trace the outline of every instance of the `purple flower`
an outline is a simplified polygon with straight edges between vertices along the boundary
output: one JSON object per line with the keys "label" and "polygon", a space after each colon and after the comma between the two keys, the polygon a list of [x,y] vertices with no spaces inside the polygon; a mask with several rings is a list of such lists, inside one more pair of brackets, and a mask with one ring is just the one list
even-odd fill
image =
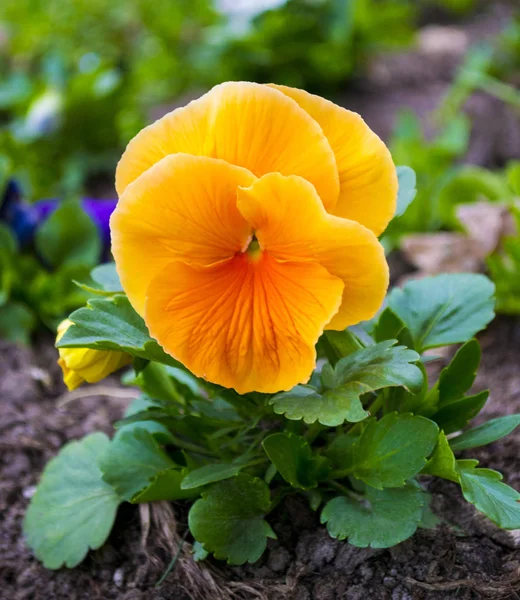
{"label": "purple flower", "polygon": [[0,222],[6,223],[14,233],[19,243],[22,247],[28,244],[32,239],[38,223],[37,217],[31,205],[23,200],[21,190],[17,182],[13,179],[8,181],[3,195],[0,199]]}
{"label": "purple flower", "polygon": [[[110,230],[109,225],[110,217],[115,208],[117,203],[117,199],[105,199],[83,198],[81,201],[82,208],[89,216],[96,226],[100,235],[103,244],[103,248],[106,250],[110,247]],[[56,209],[59,205],[60,201],[56,199],[40,200],[33,205],[37,215],[38,224],[42,224]]]}
{"label": "purple flower", "polygon": [[[20,246],[25,247],[31,243],[38,227],[42,225],[58,207],[60,203],[59,199],[40,200],[33,204],[27,202],[23,199],[19,184],[12,178],[8,183],[4,193],[0,200],[0,222],[6,223],[11,229],[19,241]],[[106,199],[82,198],[81,203],[83,209],[89,216],[97,227],[103,246],[103,257],[107,259],[110,247],[110,232],[109,223],[110,217],[117,204],[117,199]]]}

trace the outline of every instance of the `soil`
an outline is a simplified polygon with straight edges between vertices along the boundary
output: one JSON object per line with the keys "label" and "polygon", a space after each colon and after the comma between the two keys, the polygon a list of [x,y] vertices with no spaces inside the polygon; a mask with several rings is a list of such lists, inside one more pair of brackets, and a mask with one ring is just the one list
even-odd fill
{"label": "soil", "polygon": [[[507,599],[520,598],[520,535],[500,531],[462,500],[458,487],[446,481],[429,481],[434,510],[443,520],[435,530],[419,530],[413,538],[389,550],[358,549],[330,538],[303,501],[294,496],[276,510],[271,520],[279,540],[271,541],[263,558],[254,565],[234,568],[215,562],[195,563],[191,557],[189,541],[181,538],[186,530],[186,514],[184,506],[159,503],[138,507],[123,504],[109,540],[102,549],[91,553],[77,569],[54,571],[45,570],[26,547],[21,533],[22,517],[45,463],[68,441],[94,431],[112,432],[111,424],[120,417],[129,400],[115,379],[87,389],[76,399],[59,408],[58,401],[64,392],[51,339],[43,338],[29,350],[0,342],[0,600],[210,600],[247,599],[272,600],[370,600]],[[368,123],[387,140],[399,107],[411,107],[430,127],[429,115],[447,89],[466,45],[500,31],[510,13],[508,3],[490,2],[486,12],[461,25],[449,25],[452,36],[442,52],[420,47],[416,51],[380,59],[371,66],[371,77],[342,96],[342,104],[363,114]],[[520,344],[520,319],[497,318],[482,336],[483,364],[474,388],[492,390],[483,414],[487,418],[520,411],[520,371],[518,364]],[[466,162],[495,166],[520,153],[520,125],[510,109],[484,94],[475,94],[465,108],[474,119],[475,129]],[[520,431],[486,448],[471,452],[484,466],[501,470],[507,482],[520,490],[519,452]],[[156,586],[176,554],[180,558],[164,581]],[[408,269],[397,259],[394,274]]]}

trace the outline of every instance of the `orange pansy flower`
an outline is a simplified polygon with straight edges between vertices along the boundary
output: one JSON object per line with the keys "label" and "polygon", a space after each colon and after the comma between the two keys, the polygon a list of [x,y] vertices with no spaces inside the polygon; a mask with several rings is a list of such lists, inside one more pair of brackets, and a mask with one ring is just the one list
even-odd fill
{"label": "orange pansy flower", "polygon": [[388,284],[388,268],[377,235],[382,232],[395,212],[397,189],[396,171],[387,148],[358,115],[299,89],[248,83],[225,83],[144,129],[130,142],[117,168],[116,183],[120,199],[111,221],[112,247],[122,284],[135,310],[144,317],[151,334],[166,350],[198,376],[245,394],[250,391],[277,392],[308,380],[316,361],[315,345],[324,328],[338,330],[372,317],[381,306]]}

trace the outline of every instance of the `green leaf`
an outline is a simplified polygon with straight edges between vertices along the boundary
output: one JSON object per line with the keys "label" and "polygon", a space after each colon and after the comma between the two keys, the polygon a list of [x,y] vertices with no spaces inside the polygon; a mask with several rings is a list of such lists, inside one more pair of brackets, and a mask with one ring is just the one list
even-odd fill
{"label": "green leaf", "polygon": [[423,474],[428,474],[444,478],[459,483],[459,476],[457,468],[457,462],[444,432],[441,431],[433,454],[421,472]]}
{"label": "green leaf", "polygon": [[170,377],[167,366],[156,362],[150,362],[136,375],[131,373],[125,377],[124,383],[128,385],[137,386],[147,395],[152,398],[168,402],[172,402],[181,404],[185,404],[184,398],[178,391],[172,377]]}
{"label": "green leaf", "polygon": [[90,278],[92,279],[93,285],[89,285],[85,283],[75,282],[80,288],[92,293],[104,296],[109,296],[118,293],[124,292],[118,275],[116,270],[115,263],[112,262],[96,266],[90,273]]}
{"label": "green leaf", "polygon": [[416,196],[417,191],[416,186],[416,175],[413,169],[407,166],[399,166],[396,168],[398,179],[398,191],[396,212],[395,213],[394,218],[403,215]]}
{"label": "green leaf", "polygon": [[470,389],[476,377],[481,358],[481,352],[479,343],[476,339],[472,339],[464,344],[457,352],[448,366],[442,370],[436,385],[439,392],[439,406],[441,407],[463,397],[464,393]]}
{"label": "green leaf", "polygon": [[179,500],[188,498],[192,498],[198,495],[199,490],[193,490],[193,492],[188,493],[182,490],[181,486],[186,470],[170,469],[157,473],[151,480],[150,485],[137,494],[132,498],[131,502],[136,504],[166,500]]}
{"label": "green leaf", "polygon": [[476,468],[472,465],[468,465],[468,461],[459,461],[460,482],[463,494],[466,500],[474,505],[492,521],[504,529],[520,529],[520,494],[515,490],[502,482],[502,475],[497,471],[486,469]]}
{"label": "green leaf", "polygon": [[335,469],[344,470],[352,470],[355,460],[355,448],[359,438],[358,436],[347,434],[342,434],[335,437],[326,451],[326,455],[331,461]]}
{"label": "green leaf", "polygon": [[402,289],[394,288],[388,297],[388,306],[399,316],[409,329],[414,340],[416,350],[421,353],[427,349],[445,345],[466,342],[487,325],[494,318],[494,286],[487,277],[477,274],[444,274],[409,282]]}
{"label": "green leaf", "polygon": [[431,495],[425,493],[426,500],[421,520],[417,527],[424,529],[433,529],[439,525],[443,521],[432,511],[431,504]]}
{"label": "green leaf", "polygon": [[419,472],[425,465],[428,457],[432,452],[437,441],[438,433],[437,425],[432,421],[423,417],[406,414],[389,413],[380,420],[369,423],[363,432],[356,446],[355,452],[354,475],[369,485],[379,489],[404,485],[405,481]]}
{"label": "green leaf", "polygon": [[57,268],[61,266],[94,266],[99,262],[101,253],[101,241],[95,225],[90,218],[84,211],[79,200],[64,201],[37,230],[35,237],[35,245],[39,255],[53,267]]}
{"label": "green leaf", "polygon": [[[136,429],[145,429],[155,437],[159,444],[170,444],[175,441],[168,429],[162,424],[156,421],[150,420],[141,420],[123,425],[117,429],[114,438],[116,438],[124,432],[130,432]],[[149,398],[143,396],[136,399],[130,404],[125,412],[124,417],[127,418],[157,406]]]}
{"label": "green leaf", "polygon": [[516,196],[520,196],[520,161],[510,160],[506,167],[506,177],[508,184],[510,188]]}
{"label": "green leaf", "polygon": [[471,419],[472,419],[478,414],[485,404],[490,392],[486,390],[472,396],[467,396],[448,404],[443,407],[431,417],[446,433],[451,433],[459,430],[465,427]]}
{"label": "green leaf", "polygon": [[269,487],[261,480],[242,473],[233,478],[220,482],[202,491],[202,498],[196,501],[189,512],[189,527],[192,534],[198,542],[202,544],[207,551],[212,552],[217,559],[226,559],[228,563],[238,565],[258,560],[266,548],[267,538],[276,538],[275,534],[264,518],[270,507]]}
{"label": "green leaf", "polygon": [[181,484],[181,489],[186,490],[200,487],[236,476],[247,465],[220,463],[218,463],[205,465],[192,471],[186,475]]}
{"label": "green leaf", "polygon": [[96,266],[91,272],[91,276],[95,283],[97,283],[102,290],[106,292],[115,293],[124,291],[117,272],[115,263],[113,262],[108,263]]}
{"label": "green leaf", "polygon": [[511,195],[503,176],[478,166],[470,165],[465,165],[460,167],[447,179],[438,192],[438,211],[443,225],[451,229],[460,229],[461,225],[457,217],[456,209],[459,204],[465,204],[474,203],[480,200],[485,199],[492,201],[507,201]]}
{"label": "green leaf", "polygon": [[313,457],[311,448],[308,443],[303,437],[290,433],[276,433],[270,435],[264,439],[262,445],[267,455],[283,478],[293,487],[301,489],[308,489],[316,487],[317,483],[317,470],[321,464]]}
{"label": "green leaf", "polygon": [[340,360],[328,378],[327,386],[334,385],[335,389],[329,389],[321,393],[309,386],[297,386],[288,392],[284,392],[273,397],[269,401],[277,414],[283,414],[289,419],[294,420],[303,419],[307,423],[319,422],[327,426],[337,426],[345,421],[358,422],[367,417],[368,413],[363,409],[360,398],[362,394],[387,387],[401,386],[411,390],[422,387],[423,375],[419,368],[412,363],[420,359],[414,351],[400,346],[394,347],[396,340],[389,340],[357,351]]}
{"label": "green leaf", "polygon": [[504,437],[516,429],[520,424],[520,414],[513,414],[493,419],[450,440],[450,446],[453,451],[461,451],[486,445]]}
{"label": "green leaf", "polygon": [[144,428],[137,428],[130,431],[125,431],[115,437],[100,458],[99,465],[103,475],[103,480],[111,485],[123,499],[132,502],[150,501],[151,496],[155,500],[171,500],[192,497],[194,493],[181,490],[180,485],[183,476],[178,467],[160,447],[152,434]]}
{"label": "green leaf", "polygon": [[[488,257],[487,262],[488,268],[496,286],[497,307],[497,311],[503,313],[516,315],[520,313],[520,235],[504,237],[501,244],[500,251]],[[520,232],[520,213],[517,209],[512,211],[516,218],[517,228]]]}
{"label": "green leaf", "polygon": [[[9,227],[0,221],[0,307],[4,305],[8,301],[13,284],[16,278],[16,256],[18,249],[17,241]],[[2,188],[0,178],[0,196]]]}
{"label": "green leaf", "polygon": [[408,329],[400,317],[397,316],[390,308],[386,308],[381,314],[374,328],[373,333],[374,340],[377,342],[381,342],[387,340],[397,340],[399,344],[413,349],[413,339]]}
{"label": "green leaf", "polygon": [[337,385],[351,393],[359,395],[387,387],[403,387],[409,390],[420,389],[424,380],[420,369],[413,363],[419,360],[417,353],[403,346],[395,346],[397,340],[387,340],[360,350],[340,360],[335,367],[334,376]]}
{"label": "green leaf", "polygon": [[321,522],[326,523],[328,532],[332,537],[342,540],[348,538],[348,542],[357,547],[387,548],[396,545],[413,535],[422,519],[425,500],[424,495],[418,487],[409,484],[401,488],[387,489],[381,491],[368,487],[366,491],[366,499],[361,501],[345,496],[336,497],[327,503],[321,514]]}
{"label": "green leaf", "polygon": [[0,307],[0,338],[6,341],[28,345],[30,342],[30,335],[35,328],[37,323],[36,315],[24,304],[20,302],[9,302]]}
{"label": "green leaf", "polygon": [[25,517],[23,528],[28,545],[32,548],[37,558],[42,561],[46,568],[57,569],[64,565],[71,568],[79,564],[85,557],[89,550],[101,547],[107,538],[114,523],[116,512],[121,500],[112,487],[103,481],[97,461],[109,444],[108,438],[103,433],[93,433],[78,441],[71,442],[64,446],[58,455],[47,464],[35,494],[32,499]]}
{"label": "green leaf", "polygon": [[328,391],[323,394],[318,393],[316,389],[310,386],[298,385],[290,391],[281,393],[269,399],[268,404],[272,405],[275,413],[284,415],[287,419],[294,420],[302,419],[307,423],[313,423],[318,420],[323,424],[329,426],[337,426],[345,421],[356,422],[363,420],[369,415],[363,408],[359,399],[335,390]]}
{"label": "green leaf", "polygon": [[363,345],[350,329],[346,329],[342,331],[325,331],[319,341],[319,345],[328,359],[331,365],[334,366],[338,360],[364,347]]}
{"label": "green leaf", "polygon": [[194,560],[198,562],[198,561],[202,561],[206,559],[209,554],[204,548],[203,545],[196,541],[195,541],[193,545],[193,550],[192,552]]}
{"label": "green leaf", "polygon": [[155,340],[150,337],[144,321],[134,310],[130,304],[127,297],[123,295],[116,295],[108,298],[96,298],[89,301],[86,307],[74,311],[69,317],[75,326],[69,328],[56,347],[89,348],[100,350],[113,350],[126,352],[130,355],[172,366],[178,367],[180,363],[165,353]]}

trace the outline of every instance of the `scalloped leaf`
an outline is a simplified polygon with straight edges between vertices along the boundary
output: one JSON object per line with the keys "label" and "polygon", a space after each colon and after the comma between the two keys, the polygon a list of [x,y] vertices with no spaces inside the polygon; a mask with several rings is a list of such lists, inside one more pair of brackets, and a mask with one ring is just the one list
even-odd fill
{"label": "scalloped leaf", "polygon": [[368,423],[356,445],[353,472],[355,476],[369,485],[378,489],[396,487],[404,485],[406,481],[421,471],[424,467],[437,442],[438,434],[438,427],[434,422],[423,417],[410,414],[389,413],[379,420]]}
{"label": "scalloped leaf", "polygon": [[265,438],[262,445],[267,455],[280,474],[291,486],[301,489],[315,488],[319,479],[323,477],[328,471],[328,460],[322,457],[314,457],[310,445],[304,438],[293,433],[280,433],[272,434]]}
{"label": "scalloped leaf", "polygon": [[89,348],[99,350],[112,350],[125,352],[135,357],[158,362],[175,367],[181,366],[179,362],[165,352],[156,341],[151,338],[143,319],[136,313],[125,295],[119,294],[109,297],[95,298],[88,301],[87,306],[74,311],[69,318],[75,325],[69,328],[59,342],[56,347],[77,348]]}
{"label": "scalloped leaf", "polygon": [[47,569],[58,569],[64,565],[71,568],[79,564],[86,556],[89,550],[101,547],[106,540],[112,528],[121,499],[112,486],[102,480],[102,474],[96,462],[109,445],[109,438],[104,433],[93,433],[78,441],[70,442],[61,449],[60,453],[47,464],[35,494],[32,499],[24,520],[23,529],[28,544]]}
{"label": "scalloped leaf", "polygon": [[397,340],[388,340],[359,350],[338,361],[334,369],[329,366],[323,370],[322,379],[325,387],[330,388],[320,393],[313,387],[299,385],[288,392],[284,392],[273,397],[269,401],[277,414],[284,414],[288,419],[295,420],[302,419],[307,423],[319,422],[327,426],[339,426],[345,421],[358,422],[370,415],[363,407],[360,399],[361,395],[387,387],[400,386],[410,390],[420,389],[423,382],[423,373],[414,363],[420,359],[417,353],[402,346],[395,346]]}
{"label": "scalloped leaf", "polygon": [[486,277],[479,274],[461,273],[463,274],[444,274],[408,282],[402,289],[394,288],[388,297],[388,306],[398,315],[408,328],[413,338],[416,350],[421,353],[427,349],[452,344],[466,342],[487,325],[494,317],[494,299],[495,285]]}
{"label": "scalloped leaf", "polygon": [[120,432],[107,447],[99,460],[99,465],[103,475],[103,480],[111,485],[123,499],[133,503],[145,502],[159,500],[173,500],[191,497],[198,495],[198,490],[182,490],[180,486],[184,473],[180,468],[162,449],[151,432],[142,427]]}
{"label": "scalloped leaf", "polygon": [[426,497],[417,486],[409,484],[401,488],[387,489],[380,491],[367,486],[365,498],[360,500],[346,496],[339,496],[329,501],[324,508],[321,515],[321,522],[326,524],[328,532],[332,537],[340,540],[347,539],[349,543],[357,547],[387,548],[396,545],[413,535],[422,519],[426,501]]}
{"label": "scalloped leaf", "polygon": [[226,559],[228,563],[238,565],[258,560],[266,548],[267,538],[277,538],[264,518],[271,506],[268,486],[260,479],[241,473],[235,477],[218,483],[202,491],[202,498],[196,501],[189,512],[189,528],[196,540],[201,543],[206,551],[212,552],[217,559]]}

